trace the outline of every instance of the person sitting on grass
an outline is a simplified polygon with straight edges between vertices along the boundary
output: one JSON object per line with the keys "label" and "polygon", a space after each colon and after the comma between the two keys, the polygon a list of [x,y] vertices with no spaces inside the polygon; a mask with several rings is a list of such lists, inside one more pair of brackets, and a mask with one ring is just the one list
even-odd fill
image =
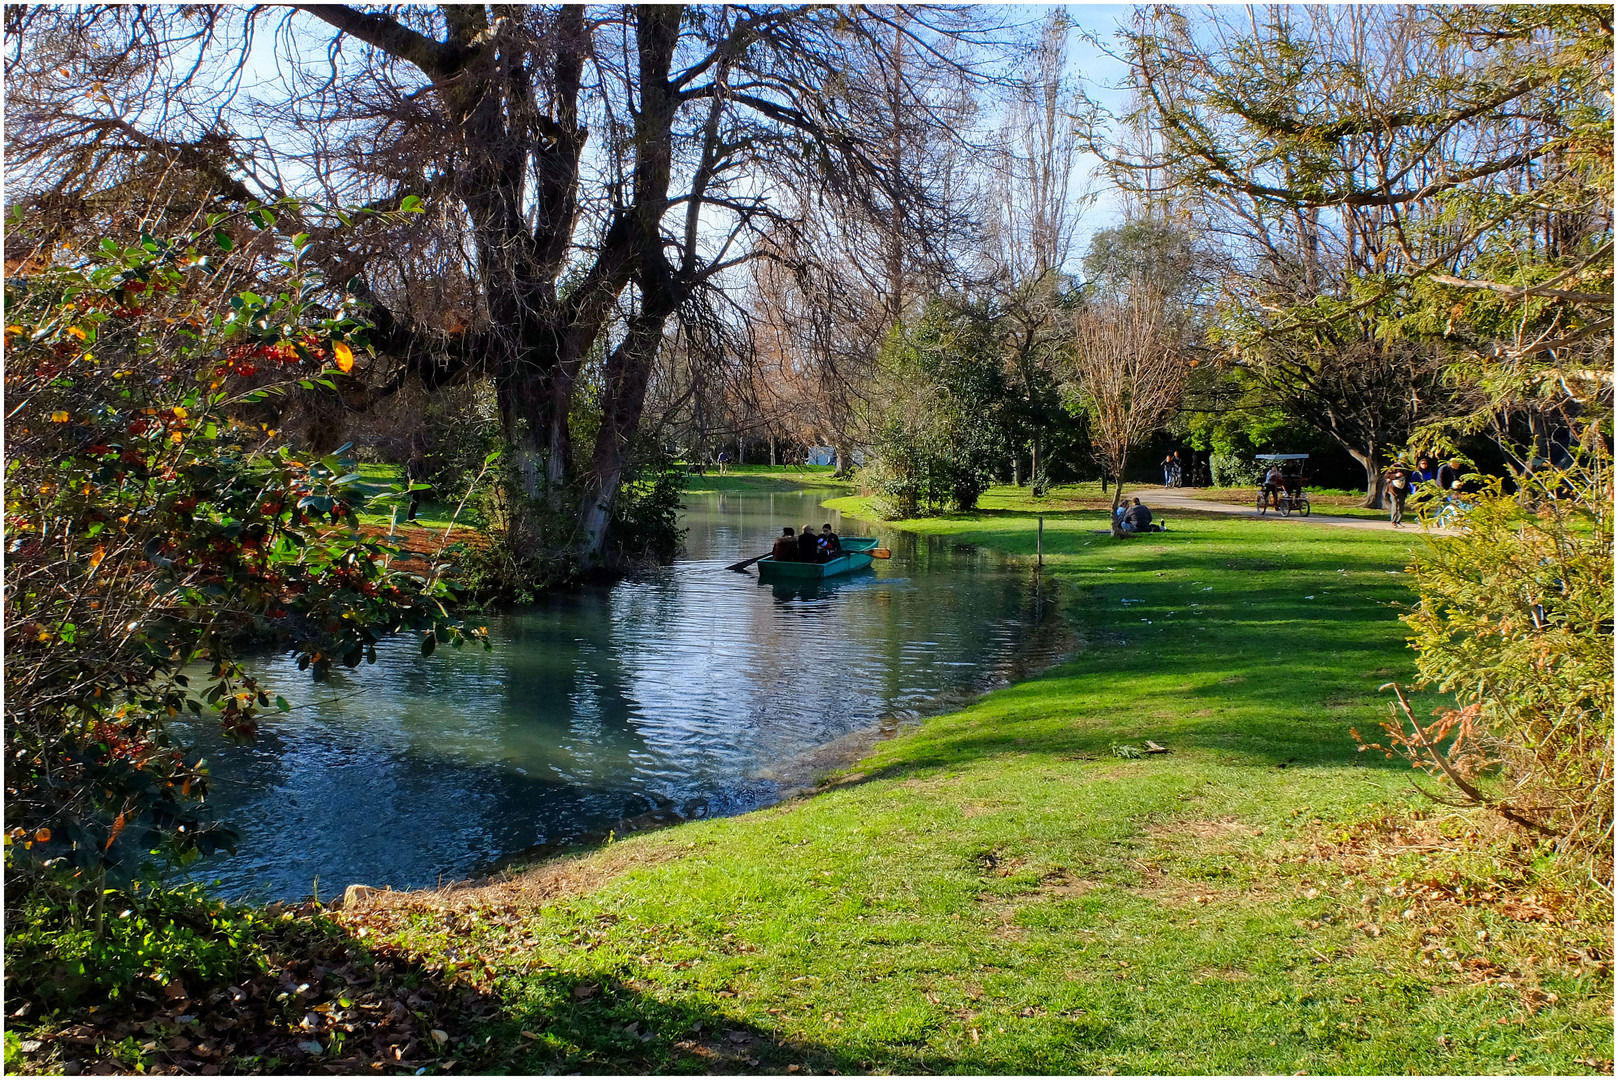
{"label": "person sitting on grass", "polygon": [[798,561],[813,563],[819,561],[819,539],[812,526],[806,524],[797,539],[798,547]]}
{"label": "person sitting on grass", "polygon": [[793,528],[784,526],[783,535],[776,539],[772,552],[772,557],[776,562],[798,561],[798,544]]}
{"label": "person sitting on grass", "polygon": [[1135,498],[1123,515],[1122,524],[1123,529],[1128,532],[1143,532],[1148,531],[1153,516],[1149,508],[1141,504],[1139,498]]}

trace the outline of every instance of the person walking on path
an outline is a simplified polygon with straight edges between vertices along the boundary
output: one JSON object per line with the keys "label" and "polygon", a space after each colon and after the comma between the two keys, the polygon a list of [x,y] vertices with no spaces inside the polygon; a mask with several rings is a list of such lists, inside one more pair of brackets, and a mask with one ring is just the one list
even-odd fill
{"label": "person walking on path", "polygon": [[1393,468],[1388,472],[1385,490],[1389,503],[1391,525],[1400,527],[1407,497],[1410,493],[1411,483],[1409,476],[1403,468]]}

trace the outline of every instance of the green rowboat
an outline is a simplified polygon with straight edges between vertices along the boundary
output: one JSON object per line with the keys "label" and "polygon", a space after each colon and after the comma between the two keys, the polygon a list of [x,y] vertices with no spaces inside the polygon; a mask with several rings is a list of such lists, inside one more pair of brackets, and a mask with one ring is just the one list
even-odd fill
{"label": "green rowboat", "polygon": [[877,538],[845,537],[841,539],[842,555],[823,563],[797,562],[779,562],[769,555],[758,561],[760,580],[789,581],[802,581],[819,580],[867,568],[873,563],[873,556],[867,553],[878,546]]}

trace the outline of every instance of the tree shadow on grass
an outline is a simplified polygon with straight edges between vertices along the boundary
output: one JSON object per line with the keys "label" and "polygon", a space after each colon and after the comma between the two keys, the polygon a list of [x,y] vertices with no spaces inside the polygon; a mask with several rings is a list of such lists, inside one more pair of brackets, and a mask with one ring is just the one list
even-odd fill
{"label": "tree shadow on grass", "polygon": [[557,973],[523,983],[524,1006],[517,1006],[486,1028],[492,1040],[482,1063],[488,1070],[521,1074],[577,1072],[623,1074],[812,1074],[861,1068],[846,1051],[770,1030],[764,1025],[739,1020],[721,1007],[729,992],[686,994],[675,1000],[661,1000],[633,980],[597,979]]}
{"label": "tree shadow on grass", "polygon": [[48,1003],[49,987],[8,985],[8,1008],[32,1017],[7,1026],[21,1036],[20,1056],[8,1059],[8,1070],[76,1074],[362,1074],[373,1075],[543,1073],[815,1073],[859,1067],[840,1052],[736,1019],[723,1007],[729,992],[689,994],[671,1003],[633,982],[557,972],[529,975],[484,968],[470,934],[463,953],[453,937],[440,954],[425,958],[377,940],[363,914],[338,921],[311,903],[283,913],[273,906],[258,939],[263,948],[233,971],[210,978],[191,973],[161,983],[141,977],[115,997]]}

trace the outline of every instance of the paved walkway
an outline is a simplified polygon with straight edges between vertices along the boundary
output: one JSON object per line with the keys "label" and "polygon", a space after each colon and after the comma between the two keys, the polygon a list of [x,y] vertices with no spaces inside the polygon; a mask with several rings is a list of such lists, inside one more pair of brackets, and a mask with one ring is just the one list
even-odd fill
{"label": "paved walkway", "polygon": [[[1166,516],[1165,511],[1183,510],[1242,516],[1252,519],[1272,520],[1282,524],[1313,524],[1379,531],[1421,533],[1423,529],[1413,513],[1408,514],[1406,524],[1396,529],[1389,521],[1323,514],[1313,511],[1306,517],[1296,514],[1285,517],[1273,509],[1262,515],[1250,504],[1245,506],[1200,499],[1185,493],[1184,489],[1170,489],[1159,487],[1138,488],[1130,486],[1126,489],[1128,497],[1141,499],[1158,517]],[[1428,532],[1443,535],[1453,535],[1453,529],[1429,529]]]}

